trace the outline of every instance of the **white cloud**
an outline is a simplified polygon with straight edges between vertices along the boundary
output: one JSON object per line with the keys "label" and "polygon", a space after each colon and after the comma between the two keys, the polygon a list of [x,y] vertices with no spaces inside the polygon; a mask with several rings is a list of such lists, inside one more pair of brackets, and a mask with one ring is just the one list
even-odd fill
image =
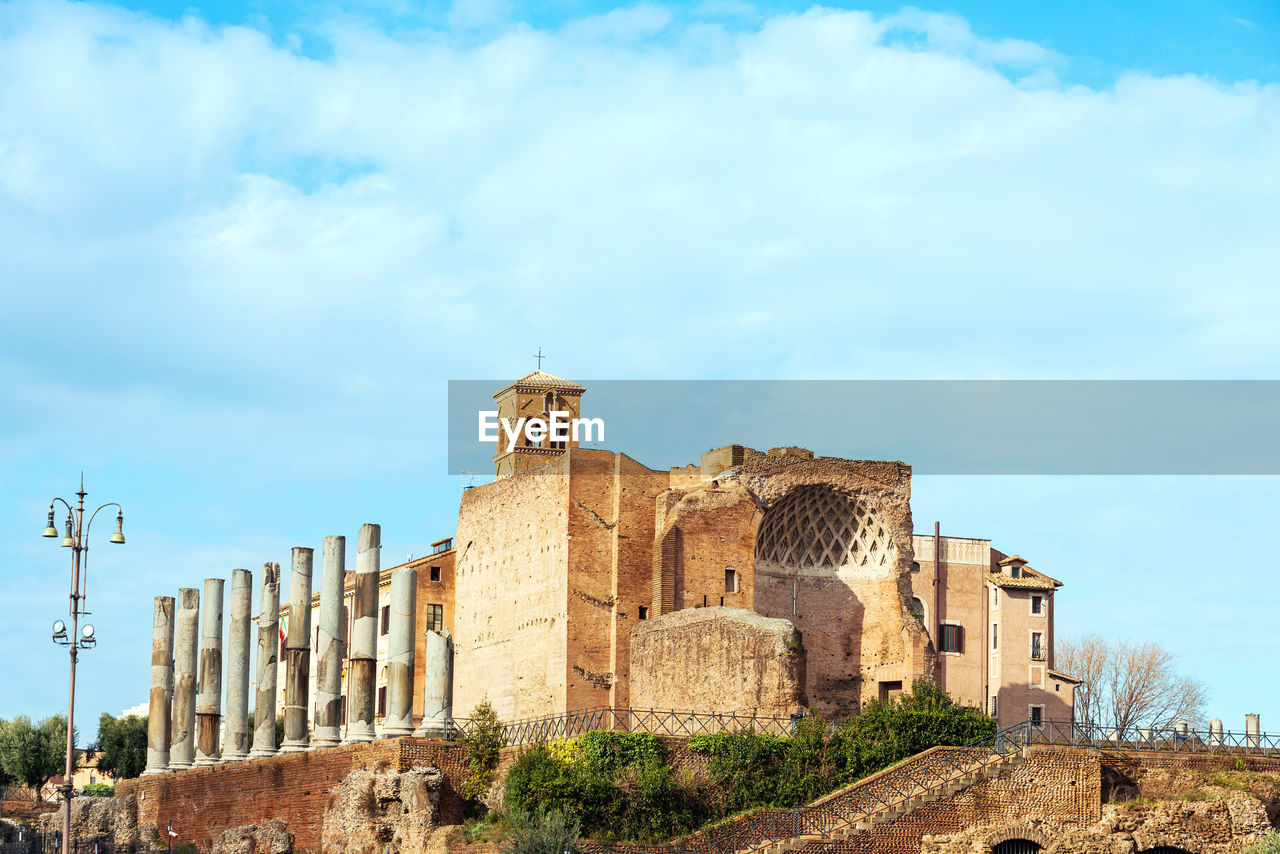
{"label": "white cloud", "polygon": [[[549,370],[575,377],[1268,377],[1280,370],[1273,248],[1280,243],[1280,87],[1179,76],[1124,75],[1105,89],[1059,83],[1070,63],[1037,43],[977,36],[962,18],[910,10],[888,17],[818,8],[734,28],[643,4],[547,29],[501,22],[501,3],[454,6],[456,33],[332,18],[294,38],[185,18],[175,23],[92,3],[6,3],[0,13],[0,457],[9,502],[44,492],[51,472],[87,463],[136,476],[158,529],[200,519],[194,539],[299,542],[377,517],[412,550],[448,531],[457,493],[441,481],[444,381],[522,372],[538,344],[554,355]],[[187,582],[254,549],[201,545]],[[149,580],[173,576],[164,555],[142,555],[136,572]],[[161,487],[183,501],[183,515],[165,521]],[[320,41],[322,61],[300,54],[300,45]],[[0,523],[0,543],[19,537]],[[8,553],[0,566],[27,565]]]}

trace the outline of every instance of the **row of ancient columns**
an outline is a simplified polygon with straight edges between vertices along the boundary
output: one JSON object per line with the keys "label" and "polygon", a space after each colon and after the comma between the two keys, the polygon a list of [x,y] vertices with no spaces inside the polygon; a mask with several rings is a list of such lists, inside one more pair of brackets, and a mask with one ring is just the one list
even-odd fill
{"label": "row of ancient columns", "polygon": [[[354,617],[349,658],[343,639],[345,537],[326,537],[322,555],[314,730],[308,733],[313,549],[293,548],[290,584],[290,616],[285,639],[284,741],[275,745],[280,568],[276,563],[264,563],[257,634],[255,721],[251,750],[248,723],[252,573],[240,568],[232,573],[225,723],[222,717],[224,579],[205,579],[203,616],[199,589],[182,588],[178,597],[155,597],[146,776],[180,769],[397,736],[443,737],[451,724],[453,644],[448,632],[425,632],[424,716],[415,731],[413,718],[417,570],[407,567],[391,573],[387,705],[380,734],[375,728],[380,555],[380,526],[368,523],[360,528],[356,559]],[[341,732],[342,678],[344,662],[350,668],[348,720],[344,739]]]}

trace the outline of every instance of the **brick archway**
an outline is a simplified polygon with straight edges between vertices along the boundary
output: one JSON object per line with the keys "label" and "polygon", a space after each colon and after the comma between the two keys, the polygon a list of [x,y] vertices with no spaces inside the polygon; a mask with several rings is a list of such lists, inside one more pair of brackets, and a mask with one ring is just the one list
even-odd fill
{"label": "brick archway", "polygon": [[1051,837],[1041,830],[1023,825],[1007,825],[990,830],[983,839],[984,846],[983,851],[989,853],[1002,843],[1017,840],[1025,840],[1036,843],[1042,850],[1049,849],[1053,841]]}

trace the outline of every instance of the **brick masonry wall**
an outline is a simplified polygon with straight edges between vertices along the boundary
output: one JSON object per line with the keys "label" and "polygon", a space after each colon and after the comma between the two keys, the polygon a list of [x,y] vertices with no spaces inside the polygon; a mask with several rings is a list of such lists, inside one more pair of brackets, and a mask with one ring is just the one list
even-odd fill
{"label": "brick masonry wall", "polygon": [[1019,821],[1028,817],[1039,817],[1062,825],[1086,827],[1101,819],[1101,763],[1098,754],[1067,749],[1037,749],[1025,762],[994,779],[980,782],[949,797],[921,807],[905,815],[878,825],[869,832],[832,843],[810,843],[797,850],[804,854],[913,854],[921,850],[921,838],[926,834],[954,833],[969,827]]}
{"label": "brick masonry wall", "polygon": [[[447,776],[439,805],[438,824],[460,823],[464,804],[458,790],[467,777],[465,747],[423,739],[405,738],[272,757],[123,781],[117,786],[116,795],[137,794],[139,825],[152,824],[162,831],[171,821],[181,843],[194,842],[204,851],[223,830],[273,819],[286,823],[298,851],[311,851],[319,848],[324,816],[332,791],[353,769],[381,765],[404,771],[418,764],[439,768]],[[519,751],[509,748],[503,750],[499,773],[509,766]]]}

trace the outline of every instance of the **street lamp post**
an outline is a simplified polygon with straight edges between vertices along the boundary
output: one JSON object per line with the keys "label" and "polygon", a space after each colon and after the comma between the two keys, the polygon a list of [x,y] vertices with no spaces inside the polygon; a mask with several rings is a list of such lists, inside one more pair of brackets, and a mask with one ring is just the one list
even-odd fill
{"label": "street lamp post", "polygon": [[[70,649],[70,672],[64,783],[60,788],[64,800],[61,847],[63,854],[70,854],[72,782],[74,759],[74,717],[76,669],[79,649],[91,649],[97,642],[93,625],[86,623],[81,630],[79,617],[90,615],[85,606],[87,591],[88,532],[98,512],[108,507],[117,507],[116,529],[108,541],[119,545],[125,542],[122,530],[123,516],[121,505],[114,502],[103,504],[93,511],[86,522],[82,474],[76,507],[58,497],[51,501],[44,537],[57,537],[59,532],[55,526],[55,506],[59,501],[66,507],[68,514],[61,546],[72,549],[72,565],[69,615],[72,621],[70,635],[63,620],[57,620],[53,625],[53,641]],[[82,570],[84,583],[82,588]]]}

